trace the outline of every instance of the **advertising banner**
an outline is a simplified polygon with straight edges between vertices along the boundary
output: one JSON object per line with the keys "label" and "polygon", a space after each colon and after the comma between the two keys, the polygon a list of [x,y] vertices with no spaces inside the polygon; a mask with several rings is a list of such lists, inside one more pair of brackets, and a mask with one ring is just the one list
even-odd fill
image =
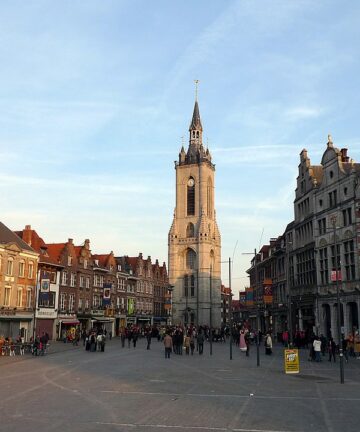
{"label": "advertising banner", "polygon": [[134,313],[135,307],[135,300],[132,298],[128,298],[127,301],[127,313],[130,315]]}
{"label": "advertising banner", "polygon": [[263,284],[264,292],[264,296],[263,296],[265,305],[266,304],[271,304],[273,300],[272,285],[272,281],[273,280],[265,278]]}
{"label": "advertising banner", "polygon": [[109,305],[111,301],[111,292],[112,284],[110,283],[104,283],[103,288],[103,305]]}
{"label": "advertising banner", "polygon": [[254,302],[253,292],[253,288],[246,288],[245,293],[246,301],[246,305],[249,306],[253,306]]}
{"label": "advertising banner", "polygon": [[299,373],[299,356],[298,349],[287,349],[285,350],[284,351],[285,373],[288,374],[295,374]]}
{"label": "advertising banner", "polygon": [[50,279],[42,279],[41,281],[40,288],[40,292],[43,293],[48,293],[50,289]]}

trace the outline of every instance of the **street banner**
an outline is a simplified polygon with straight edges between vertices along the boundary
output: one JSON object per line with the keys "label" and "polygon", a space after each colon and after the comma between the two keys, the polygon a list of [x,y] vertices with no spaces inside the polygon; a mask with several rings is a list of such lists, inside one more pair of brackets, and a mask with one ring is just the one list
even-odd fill
{"label": "street banner", "polygon": [[299,354],[298,349],[285,349],[284,352],[285,372],[287,374],[295,374],[299,373]]}
{"label": "street banner", "polygon": [[245,289],[246,303],[247,306],[252,306],[254,303],[253,292],[253,288],[250,287]]}
{"label": "street banner", "polygon": [[332,270],[331,273],[331,280],[332,282],[336,282],[336,280],[341,281],[342,281],[342,277],[341,272],[340,270],[336,271],[337,270]]}
{"label": "street banner", "polygon": [[135,307],[135,302],[133,298],[128,298],[127,301],[127,313],[130,315],[134,313]]}
{"label": "street banner", "polygon": [[111,298],[111,292],[112,284],[110,283],[104,283],[103,288],[103,305],[106,305],[110,304]]}
{"label": "street banner", "polygon": [[271,304],[273,300],[272,285],[272,279],[266,278],[265,278],[263,283],[264,293],[264,303],[267,304]]}

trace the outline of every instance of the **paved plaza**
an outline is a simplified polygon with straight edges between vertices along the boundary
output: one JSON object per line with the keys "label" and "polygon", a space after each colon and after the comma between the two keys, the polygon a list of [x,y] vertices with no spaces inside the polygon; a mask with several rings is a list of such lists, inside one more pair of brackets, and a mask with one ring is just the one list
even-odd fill
{"label": "paved plaza", "polygon": [[162,344],[154,340],[148,352],[144,340],[140,340],[136,349],[121,348],[120,340],[112,340],[107,344],[105,353],[90,353],[79,347],[57,343],[53,344],[48,356],[35,358],[30,356],[10,358],[0,358],[1,382],[0,391],[1,432],[55,432],[130,431],[134,432],[157,431],[287,431],[291,432],[308,431],[357,431],[359,427],[360,387],[360,361],[352,360],[346,365],[344,385],[339,384],[338,363],[334,364],[327,361],[318,364],[306,361],[307,352],[302,353],[300,375],[286,376],[283,372],[282,349],[277,347],[272,357],[265,357],[261,346],[261,368],[256,368],[256,353],[254,346],[248,359],[234,347],[233,361],[229,360],[229,345],[214,343],[212,358],[207,343],[203,356],[173,356],[168,361],[164,357]]}

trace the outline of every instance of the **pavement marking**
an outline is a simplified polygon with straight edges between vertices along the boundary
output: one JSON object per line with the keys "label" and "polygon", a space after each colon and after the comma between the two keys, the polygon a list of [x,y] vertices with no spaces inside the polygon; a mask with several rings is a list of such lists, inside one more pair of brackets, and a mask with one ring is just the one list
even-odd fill
{"label": "pavement marking", "polygon": [[158,383],[163,383],[167,382],[165,380],[157,379],[150,379],[149,382]]}
{"label": "pavement marking", "polygon": [[231,432],[292,432],[288,430],[280,430],[258,429],[231,428],[223,427],[199,426],[172,425],[158,424],[142,424],[128,423],[106,422],[93,422],[96,424],[104,426],[113,426],[133,428],[148,428],[169,429],[192,430],[218,431]]}
{"label": "pavement marking", "polygon": [[236,394],[223,394],[181,393],[152,392],[132,391],[110,390],[102,390],[99,392],[104,393],[130,395],[158,396],[175,397],[191,397],[226,398],[237,398],[242,399],[251,397],[257,399],[292,400],[312,400],[341,401],[360,401],[360,397],[358,398],[344,397],[327,397],[305,396],[277,396],[257,395],[253,393],[249,394],[242,395]]}

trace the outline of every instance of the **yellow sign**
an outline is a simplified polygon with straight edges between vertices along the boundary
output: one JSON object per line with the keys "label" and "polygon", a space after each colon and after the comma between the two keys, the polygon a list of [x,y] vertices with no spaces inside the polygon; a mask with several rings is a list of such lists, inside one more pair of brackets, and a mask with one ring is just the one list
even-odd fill
{"label": "yellow sign", "polygon": [[286,349],[284,351],[285,369],[285,373],[288,374],[292,374],[299,373],[299,354],[297,349]]}

